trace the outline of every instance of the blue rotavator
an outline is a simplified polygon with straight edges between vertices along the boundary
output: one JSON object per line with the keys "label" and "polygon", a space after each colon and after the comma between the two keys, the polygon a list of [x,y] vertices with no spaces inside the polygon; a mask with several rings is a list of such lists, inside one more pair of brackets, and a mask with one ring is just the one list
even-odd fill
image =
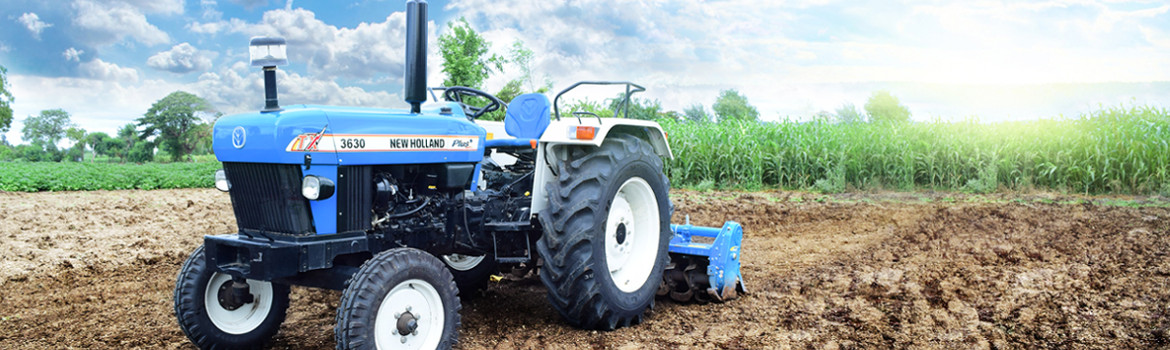
{"label": "blue rotavator", "polygon": [[[216,173],[216,187],[230,194],[239,232],[209,236],[183,265],[174,293],[175,312],[182,330],[201,348],[259,348],[277,332],[288,308],[290,284],[343,290],[335,330],[338,348],[447,348],[457,341],[461,304],[458,294],[468,298],[484,288],[491,275],[503,269],[538,268],[552,305],[575,327],[607,330],[639,323],[657,294],[681,301],[723,301],[743,291],[739,262],[742,227],[729,221],[722,229],[669,225],[673,210],[662,158],[672,156],[665,134],[655,122],[601,117],[582,111],[561,119],[558,102],[562,95],[580,85],[616,85],[626,89],[622,105],[628,109],[630,94],[645,90],[633,83],[584,82],[568,87],[551,102],[543,94],[524,94],[506,104],[492,95],[467,87],[434,88],[429,90],[424,86],[426,1],[407,1],[406,97],[410,110],[312,106],[278,106],[275,84],[275,67],[286,63],[283,38],[254,38],[251,48],[254,65],[265,67],[266,105],[263,111],[220,118],[214,128],[214,151],[224,168]],[[478,116],[506,107],[505,122],[477,121]],[[694,242],[691,237],[713,237],[710,243]]]}

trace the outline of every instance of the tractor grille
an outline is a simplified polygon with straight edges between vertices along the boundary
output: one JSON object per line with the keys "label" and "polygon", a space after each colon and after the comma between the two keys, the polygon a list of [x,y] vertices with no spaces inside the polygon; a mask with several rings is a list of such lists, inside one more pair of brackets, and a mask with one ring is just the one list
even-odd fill
{"label": "tractor grille", "polygon": [[315,233],[308,201],[301,195],[301,183],[302,173],[299,165],[280,164],[233,163],[224,162],[224,170],[231,185],[230,194],[236,219],[241,231],[259,231],[290,235],[309,235]]}
{"label": "tractor grille", "polygon": [[368,166],[344,166],[337,169],[339,174],[336,191],[338,209],[337,226],[337,232],[342,233],[356,231],[365,231],[370,229],[371,221],[373,197],[372,184],[372,168]]}

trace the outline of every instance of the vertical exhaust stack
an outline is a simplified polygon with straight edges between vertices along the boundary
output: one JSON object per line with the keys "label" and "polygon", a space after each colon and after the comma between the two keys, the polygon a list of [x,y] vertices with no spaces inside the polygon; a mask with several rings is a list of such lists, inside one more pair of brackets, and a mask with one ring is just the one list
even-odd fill
{"label": "vertical exhaust stack", "polygon": [[420,113],[420,104],[426,101],[426,51],[427,39],[426,35],[427,21],[427,2],[423,0],[407,0],[406,21],[406,49],[404,86],[405,90],[404,98],[411,106],[411,113]]}
{"label": "vertical exhaust stack", "polygon": [[250,41],[249,47],[250,59],[252,66],[256,66],[263,67],[265,91],[265,107],[261,112],[276,112],[281,110],[277,99],[276,72],[277,66],[283,66],[288,64],[286,42],[285,38],[275,37],[253,37]]}

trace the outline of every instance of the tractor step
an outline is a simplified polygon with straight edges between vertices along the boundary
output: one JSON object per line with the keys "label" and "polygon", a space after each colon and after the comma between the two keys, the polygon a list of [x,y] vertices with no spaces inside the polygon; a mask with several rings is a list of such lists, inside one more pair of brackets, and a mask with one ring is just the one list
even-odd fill
{"label": "tractor step", "polygon": [[[693,300],[702,303],[710,301],[721,302],[736,298],[739,293],[746,293],[740,268],[741,247],[743,232],[741,224],[731,221],[726,222],[722,228],[701,227],[689,225],[689,217],[686,225],[670,225],[674,236],[668,245],[671,261],[663,276],[663,282],[658,292],[658,296],[668,296],[677,301],[684,302]],[[713,239],[710,243],[696,242],[693,237],[704,237]]]}
{"label": "tractor step", "polygon": [[[528,236],[522,234],[522,232],[496,231],[491,232],[493,240],[493,253],[498,263],[523,263],[530,262],[532,249]],[[501,235],[505,236],[512,235],[510,242],[522,241],[524,244],[523,255],[511,256],[500,251],[501,245],[505,245],[501,239]],[[486,225],[494,225],[490,223]]]}

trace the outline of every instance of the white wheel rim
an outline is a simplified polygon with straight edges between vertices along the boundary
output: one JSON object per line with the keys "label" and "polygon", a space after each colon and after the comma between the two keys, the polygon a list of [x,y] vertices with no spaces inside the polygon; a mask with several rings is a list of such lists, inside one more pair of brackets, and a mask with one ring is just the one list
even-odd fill
{"label": "white wheel rim", "polygon": [[472,269],[479,265],[484,260],[485,256],[471,256],[459,254],[452,254],[448,255],[444,255],[441,257],[445,264],[458,271],[467,271]]}
{"label": "white wheel rim", "polygon": [[[398,284],[384,297],[377,313],[374,326],[377,349],[433,349],[438,346],[443,336],[444,324],[444,307],[440,296],[436,289],[428,282],[418,279],[411,279]],[[398,320],[408,312],[415,317],[418,325],[415,333],[404,335],[398,331]]]}
{"label": "white wheel rim", "polygon": [[639,177],[633,177],[626,181],[619,189],[612,200],[606,222],[605,248],[606,260],[610,275],[619,290],[630,293],[640,289],[646,282],[655,264],[660,236],[660,219],[656,197],[653,190],[645,180]]}
{"label": "white wheel rim", "polygon": [[242,305],[234,310],[228,310],[221,305],[218,299],[219,288],[232,280],[230,275],[216,272],[211,277],[205,289],[204,305],[210,320],[218,329],[226,333],[239,335],[253,331],[262,324],[267,317],[272,307],[274,293],[270,282],[247,279],[249,290],[254,298],[253,302]]}

